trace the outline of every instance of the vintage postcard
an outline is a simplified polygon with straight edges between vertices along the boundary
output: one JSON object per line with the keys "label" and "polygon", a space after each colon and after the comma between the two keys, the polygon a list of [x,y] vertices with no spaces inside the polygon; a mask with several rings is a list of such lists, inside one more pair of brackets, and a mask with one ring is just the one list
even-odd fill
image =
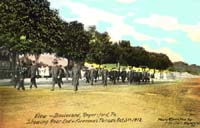
{"label": "vintage postcard", "polygon": [[200,1],[195,0],[107,0],[4,0],[0,2],[0,118],[0,128],[200,128],[200,60],[197,54],[200,48],[200,18],[199,14],[200,10]]}

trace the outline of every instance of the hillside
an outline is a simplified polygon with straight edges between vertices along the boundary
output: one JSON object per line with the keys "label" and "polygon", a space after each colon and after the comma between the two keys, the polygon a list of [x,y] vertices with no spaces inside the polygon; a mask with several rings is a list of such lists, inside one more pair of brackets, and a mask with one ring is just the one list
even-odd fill
{"label": "hillside", "polygon": [[190,65],[184,62],[178,61],[180,62],[174,62],[172,67],[170,67],[171,72],[172,71],[185,72],[186,72],[196,75],[200,75],[200,66],[195,64]]}

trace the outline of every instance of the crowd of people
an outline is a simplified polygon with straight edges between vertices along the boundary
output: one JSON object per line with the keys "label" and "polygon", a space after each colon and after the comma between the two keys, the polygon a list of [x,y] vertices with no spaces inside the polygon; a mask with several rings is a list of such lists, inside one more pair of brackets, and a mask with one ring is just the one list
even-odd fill
{"label": "crowd of people", "polygon": [[99,77],[101,77],[102,83],[105,87],[107,85],[107,81],[110,80],[114,86],[117,82],[128,83],[129,85],[133,83],[138,84],[144,83],[148,83],[153,80],[154,76],[154,75],[149,73],[145,71],[138,71],[138,72],[132,69],[132,67],[130,67],[127,69],[125,68],[119,69],[115,67],[110,70],[105,66],[102,68],[96,68],[86,69],[85,73],[86,83],[91,83],[92,86],[94,82],[96,82]]}
{"label": "crowd of people", "polygon": [[[84,78],[86,83],[93,85],[98,81],[102,81],[102,86],[107,86],[109,81],[114,85],[115,85],[120,82],[124,83],[128,83],[130,85],[134,83],[136,84],[147,83],[153,82],[154,74],[151,74],[147,72],[143,71],[138,72],[133,70],[132,67],[119,69],[115,67],[110,70],[105,66],[104,66],[100,68],[94,68],[92,65],[90,68],[86,67],[82,68],[80,64],[74,64],[73,68],[69,71],[62,67],[62,65],[58,65],[58,61],[56,59],[52,61],[53,65],[51,68],[44,67],[42,70],[38,66],[35,61],[33,61],[31,67],[30,65],[29,69],[22,63],[17,63],[14,80],[14,87],[20,90],[20,89],[25,90],[24,84],[24,80],[26,77],[27,72],[28,72],[30,79],[30,90],[34,86],[36,89],[37,87],[36,79],[40,77],[47,77],[45,78],[51,77],[52,79],[52,84],[51,91],[55,91],[55,85],[57,84],[59,88],[62,88],[63,82],[63,77],[69,78],[70,76],[72,79],[72,84],[74,87],[74,91],[78,91],[79,82],[79,78],[80,79]],[[46,74],[45,73],[43,69],[44,69],[48,70]],[[82,76],[82,72],[84,72],[83,74]]]}

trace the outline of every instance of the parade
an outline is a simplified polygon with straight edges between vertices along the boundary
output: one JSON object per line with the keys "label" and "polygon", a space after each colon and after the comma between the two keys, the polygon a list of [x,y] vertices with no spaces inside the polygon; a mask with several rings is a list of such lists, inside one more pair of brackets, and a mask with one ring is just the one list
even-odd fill
{"label": "parade", "polygon": [[[79,81],[79,80],[83,81],[89,85],[94,85],[98,82],[100,82],[103,86],[112,85],[126,84],[129,85],[139,85],[152,84],[154,80],[153,81],[155,72],[146,71],[146,67],[140,67],[138,71],[136,71],[136,68],[131,66],[124,67],[123,65],[120,69],[120,67],[117,67],[107,68],[106,65],[89,64],[89,66],[88,67],[83,65],[82,66],[78,64],[74,64],[73,68],[70,70],[65,67],[63,67],[58,63],[57,59],[52,60],[53,67],[52,65],[49,69],[48,67],[49,73],[45,78],[47,79],[50,78],[52,79],[52,86],[51,91],[54,91],[57,84],[60,89],[66,83],[62,82],[64,81],[69,83],[71,80],[71,83],[74,87],[74,91],[78,91]],[[40,66],[34,61],[33,60],[31,66],[27,67],[24,62],[21,62],[17,63],[16,70],[15,69],[13,76],[14,74],[13,84],[15,88],[25,90],[24,83],[24,79],[30,78],[29,88],[32,89],[33,84],[35,88],[38,88],[37,84],[37,80],[44,78],[42,74]]]}

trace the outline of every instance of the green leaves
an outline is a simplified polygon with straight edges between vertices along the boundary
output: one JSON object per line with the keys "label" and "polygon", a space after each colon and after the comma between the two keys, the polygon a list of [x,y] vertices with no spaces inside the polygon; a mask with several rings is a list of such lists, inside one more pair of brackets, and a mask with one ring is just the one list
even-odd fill
{"label": "green leaves", "polygon": [[107,32],[101,33],[97,31],[95,26],[90,26],[87,32],[84,29],[84,25],[76,21],[70,22],[69,23],[62,20],[58,15],[58,11],[49,8],[50,3],[46,0],[2,0],[0,3],[0,46],[5,46],[9,51],[18,52],[19,54],[23,54],[27,53],[32,54],[39,54],[47,52],[50,53],[55,53],[59,56],[67,58],[72,60],[79,61],[84,61],[85,59],[90,62],[94,62],[99,64],[106,63],[115,63],[119,62],[124,65],[141,66],[141,65],[148,66],[153,68],[164,69],[171,65],[171,62],[167,56],[163,54],[151,53],[147,52],[144,48],[140,47],[132,47],[129,41],[122,41],[115,43],[110,42],[110,37]]}
{"label": "green leaves", "polygon": [[84,28],[83,24],[76,21],[75,21],[67,23],[65,21],[63,24],[62,35],[63,33],[62,41],[59,42],[59,45],[56,46],[56,52],[58,56],[66,57],[67,58],[76,61],[81,62],[79,61],[84,61],[87,53],[88,53],[89,49],[89,37],[84,29]]}
{"label": "green leaves", "polygon": [[[49,5],[50,5],[48,1],[46,0],[31,0],[27,1],[17,0],[10,0],[8,1],[2,1],[1,4],[0,8],[1,12],[0,16],[2,20],[1,19],[0,26],[0,34],[9,41],[7,42],[2,43],[1,45],[6,45],[8,49],[15,49],[20,53],[24,53],[29,52],[29,53],[53,51],[53,48],[50,48],[55,46],[55,42],[57,42],[61,40],[60,38],[61,36],[60,32],[56,32],[56,31],[60,31],[60,27],[59,24],[62,24],[62,20],[58,17],[58,13],[54,10],[50,10]],[[25,41],[23,42],[19,42],[21,34],[22,35],[26,35],[26,39],[31,41],[31,44],[29,41],[29,43]]]}

